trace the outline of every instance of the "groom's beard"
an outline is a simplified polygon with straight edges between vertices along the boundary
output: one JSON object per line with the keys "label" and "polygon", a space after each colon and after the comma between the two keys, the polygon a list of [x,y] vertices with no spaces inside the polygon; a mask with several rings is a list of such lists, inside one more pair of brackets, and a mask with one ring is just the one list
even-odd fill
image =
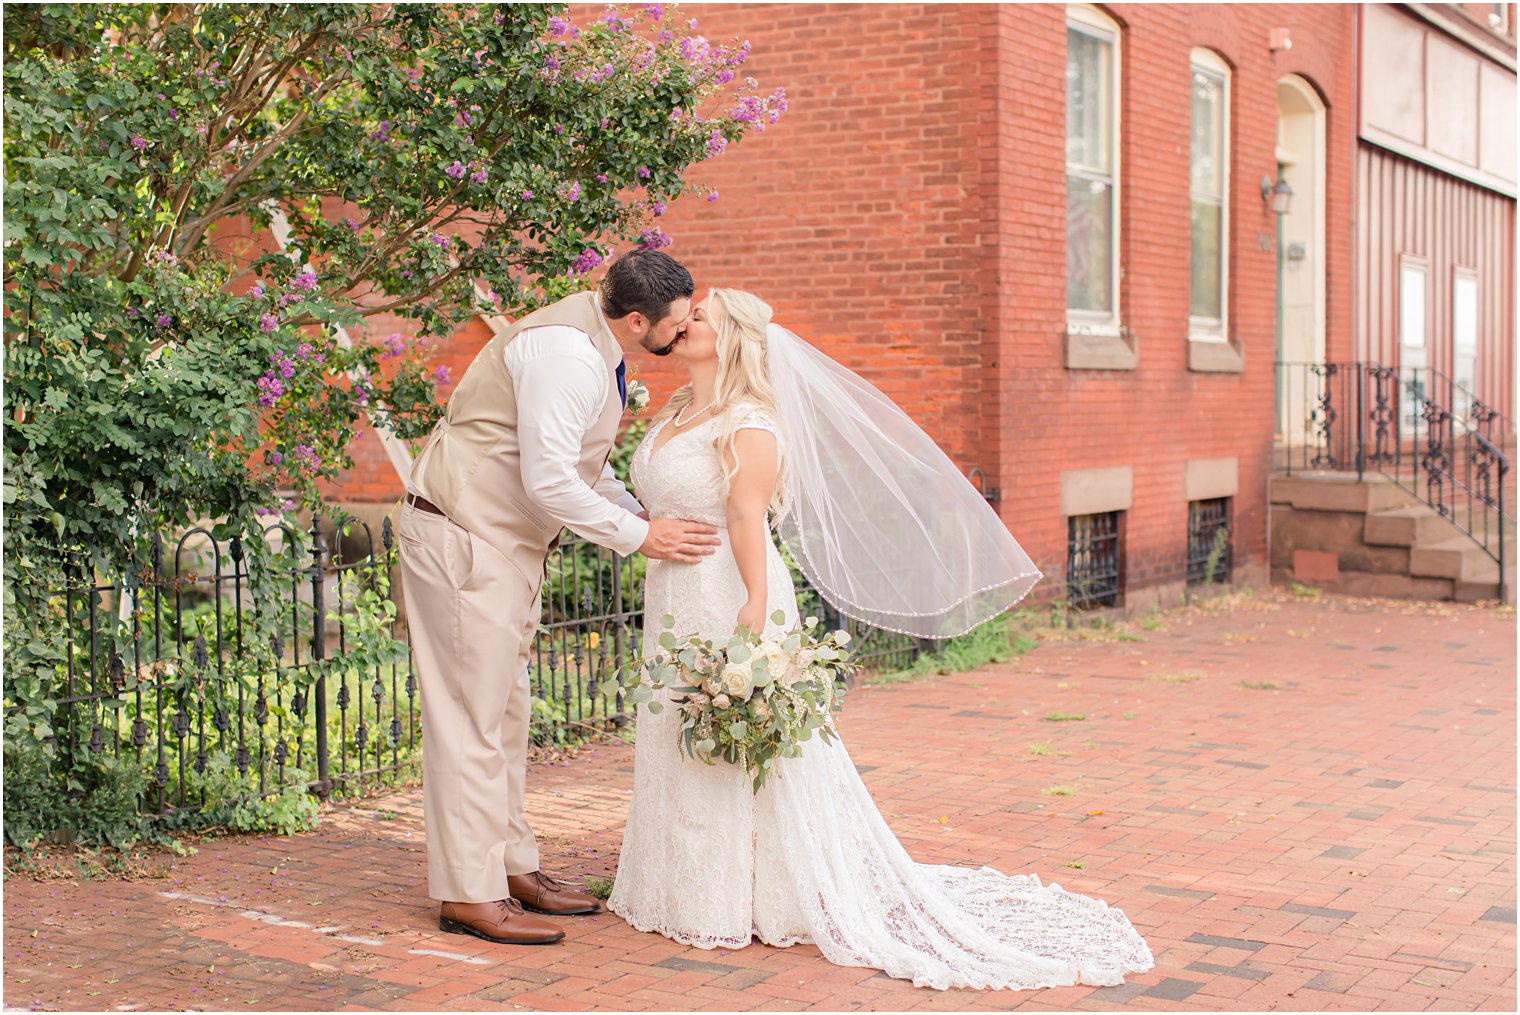
{"label": "groom's beard", "polygon": [[678,332],[663,348],[656,348],[646,347],[646,351],[657,357],[663,357],[668,355],[672,352],[674,344],[682,337]]}

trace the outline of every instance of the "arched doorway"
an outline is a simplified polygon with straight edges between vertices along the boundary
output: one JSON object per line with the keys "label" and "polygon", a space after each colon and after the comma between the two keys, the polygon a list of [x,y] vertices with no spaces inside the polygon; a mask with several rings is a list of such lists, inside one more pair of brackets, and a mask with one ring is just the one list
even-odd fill
{"label": "arched doorway", "polygon": [[1285,365],[1279,372],[1278,432],[1295,444],[1303,435],[1294,431],[1303,426],[1286,404],[1290,396],[1282,382],[1302,383],[1313,373],[1308,365],[1324,363],[1326,354],[1326,107],[1316,90],[1299,75],[1288,75],[1278,80],[1278,118],[1276,153],[1279,175],[1295,192],[1288,213],[1278,217],[1277,360]]}

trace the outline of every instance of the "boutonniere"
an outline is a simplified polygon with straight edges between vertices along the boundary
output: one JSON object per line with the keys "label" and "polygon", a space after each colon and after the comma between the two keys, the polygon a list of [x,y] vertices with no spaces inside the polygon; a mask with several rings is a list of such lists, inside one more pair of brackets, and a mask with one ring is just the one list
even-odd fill
{"label": "boutonniere", "polygon": [[629,379],[626,386],[626,408],[629,413],[636,416],[642,414],[648,407],[650,403],[650,394],[648,388],[642,383],[635,379]]}

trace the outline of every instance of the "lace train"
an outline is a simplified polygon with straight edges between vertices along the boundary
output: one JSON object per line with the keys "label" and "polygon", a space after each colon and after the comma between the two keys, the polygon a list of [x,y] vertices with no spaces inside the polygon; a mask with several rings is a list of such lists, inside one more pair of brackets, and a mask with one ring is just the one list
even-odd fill
{"label": "lace train", "polygon": [[[654,715],[641,706],[637,715],[634,788],[610,909],[636,927],[700,948],[743,948],[756,938],[775,947],[812,942],[835,964],[876,968],[920,986],[1024,989],[1075,984],[1112,985],[1155,964],[1148,947],[1121,910],[1032,876],[913,862],[882,817],[841,741],[807,743],[800,758],[786,759],[757,796],[738,766],[701,764],[680,754],[675,733],[679,720],[673,707]],[[645,643],[652,644],[662,615],[672,615],[678,629],[715,637],[731,635],[745,592],[724,535],[717,553],[694,566],[652,561],[646,577]],[[699,424],[652,453],[653,427],[634,456],[633,475],[641,499],[654,517],[687,517],[723,524],[717,456]],[[796,623],[797,608],[789,573],[773,545],[768,552],[768,606],[786,613],[785,627]],[[751,416],[745,424],[767,426],[764,417]]]}

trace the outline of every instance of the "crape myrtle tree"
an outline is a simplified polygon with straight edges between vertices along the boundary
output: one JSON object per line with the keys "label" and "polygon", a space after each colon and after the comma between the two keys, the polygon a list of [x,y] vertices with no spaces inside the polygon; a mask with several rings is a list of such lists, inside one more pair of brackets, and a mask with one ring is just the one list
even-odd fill
{"label": "crape myrtle tree", "polygon": [[[260,531],[262,514],[318,507],[318,485],[352,465],[347,448],[366,425],[409,439],[426,434],[439,413],[425,349],[479,312],[515,315],[575,290],[618,248],[668,244],[659,222],[667,203],[695,187],[693,167],[777,119],[786,99],[744,75],[747,42],[711,43],[671,5],[645,4],[571,13],[561,4],[5,4],[4,459],[7,733],[29,731],[52,749],[50,717],[65,641],[56,589],[71,574],[109,583],[142,571],[147,536],[211,518],[218,540]],[[273,559],[263,540],[245,538],[241,548],[253,578]],[[275,611],[253,602],[251,616],[272,635]],[[243,638],[253,667],[264,640]]]}

